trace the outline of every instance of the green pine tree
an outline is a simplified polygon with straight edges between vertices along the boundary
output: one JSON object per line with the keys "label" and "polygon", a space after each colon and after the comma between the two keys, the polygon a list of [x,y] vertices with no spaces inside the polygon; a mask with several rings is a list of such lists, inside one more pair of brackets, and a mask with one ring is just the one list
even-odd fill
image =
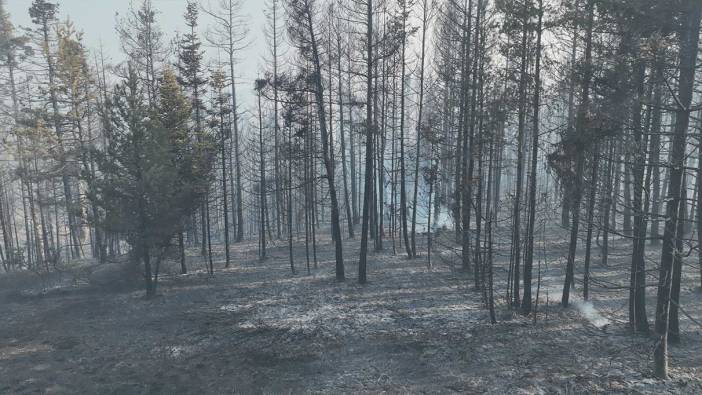
{"label": "green pine tree", "polygon": [[[192,109],[176,80],[174,73],[170,69],[165,69],[159,90],[160,100],[155,110],[150,111],[142,93],[142,87],[134,69],[130,65],[127,79],[116,87],[110,115],[113,133],[110,143],[106,150],[98,156],[98,161],[105,176],[99,184],[99,199],[106,213],[105,226],[112,232],[123,235],[130,245],[134,262],[143,266],[147,296],[155,295],[158,278],[158,261],[182,227],[183,222],[201,205],[210,182],[214,157],[214,145],[211,140],[202,136],[193,140],[186,125]],[[157,257],[156,264],[152,263],[153,257]]]}

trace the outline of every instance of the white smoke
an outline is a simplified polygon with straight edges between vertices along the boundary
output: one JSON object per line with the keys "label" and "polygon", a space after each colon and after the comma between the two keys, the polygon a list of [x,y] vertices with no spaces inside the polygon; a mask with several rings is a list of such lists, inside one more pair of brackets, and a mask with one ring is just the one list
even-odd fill
{"label": "white smoke", "polygon": [[601,315],[595,308],[591,302],[581,301],[577,301],[573,303],[573,304],[586,319],[593,325],[599,328],[602,328],[609,324],[609,320]]}

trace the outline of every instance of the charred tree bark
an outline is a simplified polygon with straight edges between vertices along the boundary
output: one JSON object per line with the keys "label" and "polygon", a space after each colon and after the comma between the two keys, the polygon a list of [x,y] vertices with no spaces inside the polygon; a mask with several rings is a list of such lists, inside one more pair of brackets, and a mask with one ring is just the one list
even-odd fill
{"label": "charred tree bark", "polygon": [[406,0],[401,3],[403,8],[402,25],[401,71],[400,90],[400,131],[399,142],[400,148],[399,161],[400,173],[399,177],[400,189],[400,222],[402,237],[408,257],[412,258],[412,251],[408,233],[407,220],[407,202],[406,179],[405,154],[405,109],[406,91],[405,87],[406,81],[406,55],[407,37],[406,28],[408,14]]}
{"label": "charred tree bark", "polygon": [[633,123],[634,150],[632,167],[633,175],[633,205],[632,210],[634,215],[633,242],[633,250],[630,274],[629,317],[629,324],[635,331],[644,333],[648,332],[648,322],[645,307],[645,253],[644,255],[646,228],[642,200],[644,183],[645,145],[642,135],[642,119],[641,114],[644,89],[645,67],[643,63],[639,61],[635,66],[636,100],[634,104],[632,117]]}
{"label": "charred tree bark", "polygon": [[690,113],[690,106],[692,101],[696,62],[699,45],[700,19],[702,15],[702,3],[695,0],[688,0],[682,3],[683,19],[679,34],[680,43],[679,56],[679,64],[680,68],[678,94],[678,105],[671,147],[671,164],[666,211],[666,217],[660,267],[655,326],[658,339],[654,352],[655,372],[658,377],[664,379],[668,378],[668,352],[669,316],[671,301],[671,291],[673,279],[673,257],[676,245],[679,216],[682,194],[687,129],[689,125]]}
{"label": "charred tree bark", "polygon": [[543,0],[538,0],[538,20],[536,30],[537,39],[535,53],[536,51],[536,59],[534,80],[535,80],[533,107],[532,147],[531,160],[531,181],[529,187],[529,211],[527,235],[526,252],[524,264],[524,293],[521,306],[523,314],[527,314],[531,313],[532,307],[532,299],[531,295],[534,252],[534,236],[536,217],[536,195],[538,172],[537,174],[540,122],[541,60],[542,32],[543,14]]}
{"label": "charred tree bark", "polygon": [[528,55],[527,50],[528,27],[529,9],[525,1],[523,12],[522,27],[521,57],[519,87],[518,89],[519,101],[518,117],[517,146],[517,155],[516,182],[514,202],[512,215],[513,219],[512,228],[512,252],[511,256],[512,287],[512,302],[515,306],[519,306],[520,302],[520,280],[521,238],[521,209],[523,188],[524,158],[524,144],[526,123],[527,89],[527,71]]}
{"label": "charred tree bark", "polygon": [[428,18],[429,6],[426,0],[424,0],[422,7],[422,32],[421,45],[419,87],[418,110],[418,116],[416,132],[416,141],[414,185],[412,218],[411,239],[411,248],[413,257],[417,257],[416,244],[416,233],[417,217],[418,201],[419,179],[419,173],[421,158],[421,144],[422,134],[421,132],[423,119],[424,101],[425,62],[426,52],[426,35],[428,27]]}
{"label": "charred tree bark", "polygon": [[[346,210],[347,224],[349,234],[349,238],[353,239],[355,237],[353,220],[352,207],[349,197],[348,180],[346,141],[344,129],[345,122],[344,117],[344,105],[342,84],[343,86],[342,66],[341,57],[342,59],[341,32],[337,30],[337,57],[338,77],[339,123],[340,144],[342,168],[343,186],[344,202]],[[348,127],[349,131],[351,131],[351,126]]]}
{"label": "charred tree bark", "polygon": [[367,266],[368,240],[370,212],[373,197],[372,190],[373,186],[372,181],[374,163],[374,146],[373,111],[371,105],[373,98],[373,8],[373,0],[367,0],[366,23],[366,46],[367,44],[366,53],[367,60],[366,79],[366,146],[365,171],[364,192],[362,222],[361,247],[359,265],[358,280],[361,285],[367,283]]}
{"label": "charred tree bark", "polygon": [[327,129],[325,107],[324,102],[321,63],[318,51],[317,41],[312,20],[312,13],[307,3],[305,15],[312,56],[312,62],[314,69],[313,76],[315,87],[314,95],[318,114],[322,145],[322,151],[324,164],[331,202],[331,233],[335,244],[336,274],[337,281],[344,281],[345,279],[343,256],[343,249],[341,233],[339,209],[335,181],[334,167],[331,154],[332,149],[329,145],[329,133]]}
{"label": "charred tree bark", "polygon": [[576,163],[575,182],[575,189],[573,193],[572,219],[570,237],[569,249],[566,267],[566,275],[563,290],[561,303],[563,307],[568,307],[571,288],[574,282],[574,268],[578,237],[580,217],[580,208],[582,197],[582,181],[584,169],[584,156],[580,150],[581,147],[586,146],[589,141],[587,130],[588,113],[590,106],[590,86],[593,74],[592,66],[592,42],[594,18],[594,0],[588,0],[586,8],[587,13],[585,47],[585,69],[582,84],[582,92],[578,108],[576,122],[576,129],[574,138],[576,143],[575,158]]}

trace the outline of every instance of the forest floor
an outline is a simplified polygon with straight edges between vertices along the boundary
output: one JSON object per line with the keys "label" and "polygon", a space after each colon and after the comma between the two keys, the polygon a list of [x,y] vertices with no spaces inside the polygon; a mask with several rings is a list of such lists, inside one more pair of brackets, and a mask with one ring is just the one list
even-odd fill
{"label": "forest floor", "polygon": [[[492,325],[482,303],[482,293],[475,291],[471,275],[460,271],[455,246],[445,237],[438,242],[432,270],[428,269],[425,255],[415,260],[393,255],[390,240],[385,240],[386,251],[369,256],[369,283],[361,287],[356,281],[358,241],[345,242],[347,282],[337,283],[334,278],[333,249],[328,239],[320,240],[317,253],[320,267],[307,274],[304,245],[294,247],[298,274],[292,276],[284,241],[269,249],[269,258],[261,263],[256,257],[257,243],[238,244],[232,248],[233,267],[225,270],[220,257],[213,278],[205,273],[201,257],[190,257],[190,275],[164,274],[157,297],[147,301],[141,288],[91,283],[90,270],[74,269],[49,278],[22,273],[0,275],[0,393],[99,393],[103,394],[182,393],[455,393],[702,393],[702,329],[696,324],[702,316],[702,298],[697,287],[699,273],[690,266],[682,290],[682,304],[687,315],[681,317],[682,345],[671,347],[671,379],[663,382],[652,377],[653,337],[631,335],[627,330],[625,286],[630,247],[625,241],[615,242],[609,267],[594,264],[593,305],[580,302],[581,284],[577,282],[572,309],[558,307],[566,244],[563,230],[554,229],[539,245],[542,278],[538,321],[512,312],[504,303],[508,243],[499,244],[495,276],[498,324]],[[653,318],[655,287],[649,288],[649,319]],[[655,265],[655,253],[648,265]]]}

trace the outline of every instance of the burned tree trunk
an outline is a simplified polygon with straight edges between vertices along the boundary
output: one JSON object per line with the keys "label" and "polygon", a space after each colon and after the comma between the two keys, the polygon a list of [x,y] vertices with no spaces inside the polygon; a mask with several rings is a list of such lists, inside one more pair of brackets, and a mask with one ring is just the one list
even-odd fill
{"label": "burned tree trunk", "polygon": [[682,9],[684,17],[679,36],[680,40],[679,61],[680,66],[678,101],[672,144],[670,176],[666,209],[666,218],[663,239],[658,289],[655,327],[658,338],[654,352],[655,372],[658,377],[664,379],[668,378],[668,352],[669,316],[671,301],[671,291],[673,279],[673,262],[676,245],[680,207],[682,195],[686,139],[690,116],[690,105],[692,101],[696,62],[699,43],[700,21],[702,14],[702,3],[695,0],[688,0],[683,3]]}

